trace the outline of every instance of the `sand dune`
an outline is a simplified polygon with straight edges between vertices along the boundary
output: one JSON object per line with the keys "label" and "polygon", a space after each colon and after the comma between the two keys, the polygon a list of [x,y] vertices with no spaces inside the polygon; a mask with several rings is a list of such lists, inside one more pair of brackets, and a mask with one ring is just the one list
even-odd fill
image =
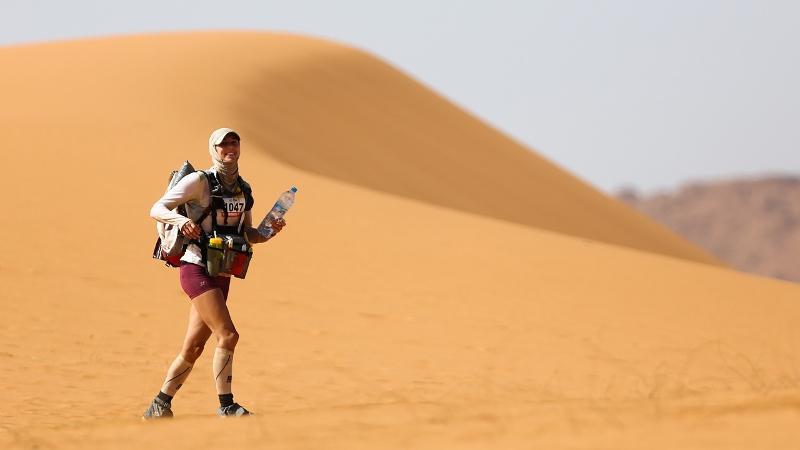
{"label": "sand dune", "polygon": [[[0,49],[0,129],[9,150],[2,184],[24,207],[0,221],[9,256],[1,261],[0,389],[9,406],[0,413],[0,444],[5,448],[132,448],[165,443],[176,449],[221,445],[254,448],[533,448],[789,448],[800,443],[793,426],[800,397],[799,286],[740,273],[717,265],[714,259],[481,124],[380,62],[349,48],[299,37],[267,34],[214,33],[115,38]],[[254,419],[222,422],[214,416],[216,398],[206,354],[175,401],[176,421],[144,425],[137,421],[179,349],[189,305],[177,282],[177,272],[149,259],[155,227],[146,212],[163,191],[167,173],[187,157],[199,167],[210,164],[205,147],[208,134],[221,125],[243,130],[242,173],[254,187],[257,215],[262,215],[280,191],[297,184],[298,201],[280,238],[258,248],[247,280],[232,283],[231,310],[243,339],[236,353],[236,398],[262,415]],[[499,190],[505,192],[492,218],[479,205]]]}
{"label": "sand dune", "polygon": [[[25,118],[69,118],[78,131],[97,122],[139,130],[153,130],[140,143],[162,148],[196,142],[223,117],[239,128],[253,147],[297,168],[392,194],[558,232],[712,264],[722,264],[711,255],[621,203],[602,194],[464,112],[386,64],[362,52],[326,42],[291,36],[258,34],[209,34],[123,38],[4,49],[4,94],[25,104],[7,104],[16,121]],[[155,132],[168,133],[169,141],[157,140]]]}

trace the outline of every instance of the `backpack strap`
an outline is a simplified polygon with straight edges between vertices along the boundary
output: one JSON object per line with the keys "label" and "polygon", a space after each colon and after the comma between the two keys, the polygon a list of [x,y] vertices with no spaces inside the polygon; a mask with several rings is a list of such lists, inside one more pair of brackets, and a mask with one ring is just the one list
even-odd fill
{"label": "backpack strap", "polygon": [[[201,225],[204,220],[213,210],[211,203],[209,206],[205,208],[203,212],[196,222],[202,231]],[[188,243],[184,240],[184,246],[183,251],[185,252],[186,248],[190,242],[199,246],[204,253],[205,246],[202,244],[201,239],[196,238],[188,241]],[[202,232],[201,237],[202,239]]]}
{"label": "backpack strap", "polygon": [[239,186],[245,197],[245,211],[250,211],[254,204],[254,200],[252,196],[252,190],[250,185],[239,175],[238,180]]}
{"label": "backpack strap", "polygon": [[[221,191],[221,187],[213,174],[208,171],[199,170],[197,172],[200,177],[205,179],[208,184],[211,191],[212,200],[199,217],[195,221],[195,222],[201,230],[201,234],[199,238],[189,240],[189,242],[184,244],[184,252],[186,247],[190,243],[200,247],[203,260],[205,260],[205,255],[206,247],[202,241],[204,240],[202,229],[202,222],[210,215],[212,215],[212,232],[216,230],[216,219],[214,197],[215,187],[220,193]],[[221,194],[219,193],[216,195],[220,196],[220,202],[221,200]]]}
{"label": "backpack strap", "polygon": [[211,199],[209,206],[212,219],[212,232],[216,232],[217,228],[216,209],[222,209],[227,221],[227,210],[224,206],[224,202],[223,197],[224,189],[220,182],[217,179],[214,173],[210,171],[201,171],[205,177],[209,187]]}

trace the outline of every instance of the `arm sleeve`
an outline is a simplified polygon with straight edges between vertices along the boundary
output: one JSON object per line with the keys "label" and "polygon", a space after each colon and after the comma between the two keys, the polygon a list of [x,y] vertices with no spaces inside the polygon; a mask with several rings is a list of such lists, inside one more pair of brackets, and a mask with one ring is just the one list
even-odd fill
{"label": "arm sleeve", "polygon": [[182,179],[160,199],[153,205],[150,212],[150,216],[154,219],[160,222],[171,224],[180,228],[186,223],[191,220],[173,210],[178,206],[198,197],[198,192],[200,185],[200,177],[195,173],[186,176]]}

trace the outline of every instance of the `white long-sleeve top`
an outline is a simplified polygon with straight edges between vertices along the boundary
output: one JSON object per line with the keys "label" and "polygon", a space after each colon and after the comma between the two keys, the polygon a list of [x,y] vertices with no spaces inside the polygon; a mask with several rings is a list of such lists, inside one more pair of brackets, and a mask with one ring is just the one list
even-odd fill
{"label": "white long-sleeve top", "polygon": [[[150,216],[155,220],[181,228],[191,220],[196,222],[211,202],[211,194],[208,182],[196,172],[187,175],[183,178],[151,207]],[[239,230],[246,230],[252,227],[252,218],[251,211],[245,211],[245,195],[240,192],[235,195],[223,197],[227,214],[222,209],[216,211],[218,225],[225,226],[239,226]],[[190,244],[180,261],[202,265],[201,249],[196,244]],[[199,226],[207,233],[212,233],[211,215],[209,214]],[[174,209],[185,203],[188,217],[179,214]],[[216,174],[215,168],[209,169]]]}

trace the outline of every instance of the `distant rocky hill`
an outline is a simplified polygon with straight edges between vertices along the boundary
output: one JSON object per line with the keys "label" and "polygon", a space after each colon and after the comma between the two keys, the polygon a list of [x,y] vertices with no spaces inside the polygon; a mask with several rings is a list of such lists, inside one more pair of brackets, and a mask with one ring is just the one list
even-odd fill
{"label": "distant rocky hill", "polygon": [[617,194],[618,198],[704,248],[732,266],[743,271],[791,281],[800,282],[800,177],[785,176],[755,179],[733,180],[721,182],[687,184],[675,191],[643,196],[631,190],[624,190]]}

